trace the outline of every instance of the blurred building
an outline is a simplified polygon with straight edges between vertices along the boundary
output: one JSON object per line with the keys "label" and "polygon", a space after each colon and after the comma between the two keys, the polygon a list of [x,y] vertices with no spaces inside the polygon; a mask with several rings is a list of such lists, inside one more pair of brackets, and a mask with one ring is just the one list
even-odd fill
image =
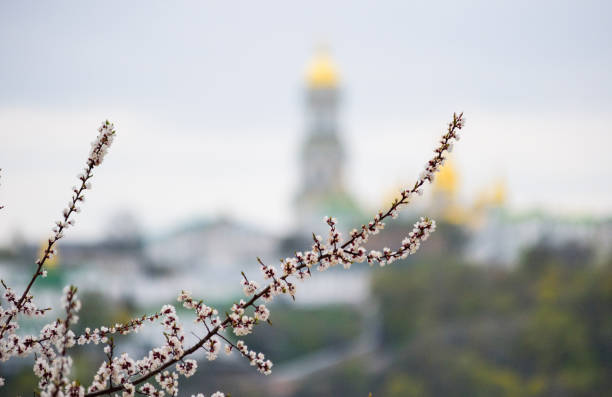
{"label": "blurred building", "polygon": [[603,259],[612,255],[612,221],[608,219],[598,219],[587,216],[579,217],[556,216],[542,211],[535,211],[520,213],[511,210],[508,204],[508,190],[504,180],[500,179],[485,187],[477,195],[472,203],[462,203],[458,198],[461,187],[459,174],[452,157],[441,170],[434,181],[430,198],[430,212],[437,221],[457,226],[464,230],[467,236],[462,252],[465,259],[471,262],[485,265],[512,266],[519,262],[522,254],[534,245],[543,243],[554,246],[575,244],[592,250],[595,257]]}
{"label": "blurred building", "polygon": [[191,222],[165,235],[152,239],[147,245],[147,254],[151,260],[151,270],[164,273],[173,272],[182,273],[188,271],[203,273],[220,274],[224,275],[230,271],[233,276],[240,275],[240,269],[236,274],[236,268],[253,262],[257,256],[268,257],[278,252],[278,237],[262,230],[228,218],[218,218],[211,220],[203,219]]}

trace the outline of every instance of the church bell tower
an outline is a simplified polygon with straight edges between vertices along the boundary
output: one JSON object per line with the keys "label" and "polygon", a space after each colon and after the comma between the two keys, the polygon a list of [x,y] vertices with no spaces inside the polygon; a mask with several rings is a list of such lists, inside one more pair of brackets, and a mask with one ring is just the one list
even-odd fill
{"label": "church bell tower", "polygon": [[307,73],[307,86],[305,94],[305,101],[306,137],[301,155],[303,193],[308,196],[329,194],[342,189],[342,167],[344,156],[338,134],[338,122],[337,117],[339,101],[338,79],[336,70],[327,52],[319,50],[309,66]]}
{"label": "church bell tower", "polygon": [[343,169],[345,155],[339,133],[338,112],[340,100],[340,94],[338,84],[338,73],[327,51],[319,49],[315,54],[308,67],[306,75],[305,104],[305,127],[304,138],[301,148],[299,190],[296,202],[296,209],[300,225],[310,231],[320,230],[322,222],[322,217],[326,215],[339,215],[346,205],[352,206],[352,202],[345,192]]}

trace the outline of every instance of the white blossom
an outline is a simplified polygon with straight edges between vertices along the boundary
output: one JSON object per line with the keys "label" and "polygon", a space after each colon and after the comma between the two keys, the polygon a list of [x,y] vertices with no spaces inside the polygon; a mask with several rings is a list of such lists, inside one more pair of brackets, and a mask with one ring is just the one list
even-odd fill
{"label": "white blossom", "polygon": [[244,292],[246,296],[250,296],[254,294],[257,290],[258,288],[258,284],[254,281],[252,281],[242,280],[241,283],[243,287]]}

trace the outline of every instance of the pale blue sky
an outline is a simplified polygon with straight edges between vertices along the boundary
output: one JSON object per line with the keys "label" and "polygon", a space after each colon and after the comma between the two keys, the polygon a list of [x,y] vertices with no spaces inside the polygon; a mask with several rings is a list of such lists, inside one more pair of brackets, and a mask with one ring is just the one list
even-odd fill
{"label": "pale blue sky", "polygon": [[[304,68],[318,42],[327,43],[339,68],[344,97],[341,123],[349,154],[348,186],[372,210],[399,183],[413,180],[452,111],[465,110],[469,123],[456,155],[464,186],[463,197],[468,203],[478,190],[500,176],[506,178],[510,189],[510,204],[518,209],[542,207],[561,213],[612,212],[612,162],[608,153],[612,142],[612,2],[604,1],[328,2],[156,2],[0,1],[0,165],[4,169],[0,198],[7,206],[0,227],[0,241],[17,228],[30,237],[43,236],[65,202],[101,118],[114,120],[121,135],[99,174],[75,234],[85,238],[101,231],[109,214],[124,206],[136,213],[148,227],[158,228],[194,214],[233,213],[277,231],[290,227],[290,201],[299,183],[295,161],[302,132],[302,94]],[[391,141],[390,149],[371,151]],[[373,162],[359,161],[367,155]]]}

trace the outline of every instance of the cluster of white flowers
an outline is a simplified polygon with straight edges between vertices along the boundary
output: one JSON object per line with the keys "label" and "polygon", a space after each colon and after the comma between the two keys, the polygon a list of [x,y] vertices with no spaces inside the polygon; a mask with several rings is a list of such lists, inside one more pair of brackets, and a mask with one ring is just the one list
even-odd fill
{"label": "cluster of white flowers", "polygon": [[147,382],[147,383],[140,387],[139,392],[144,395],[146,396],[155,397],[162,397],[166,394],[161,390],[157,390],[154,386]]}
{"label": "cluster of white flowers", "polygon": [[[173,371],[161,371],[170,360],[177,361],[183,357],[185,340],[184,333],[173,305],[164,305],[158,313],[132,321],[126,325],[119,325],[114,328],[121,328],[125,330],[133,328],[135,324],[142,324],[146,319],[153,321],[160,319],[165,331],[166,342],[163,346],[150,350],[146,356],[136,361],[123,352],[119,357],[112,357],[112,341],[105,349],[108,355],[108,361],[103,362],[87,390],[88,395],[100,395],[108,387],[110,380],[116,391],[123,390],[123,396],[132,396],[135,391],[134,384],[140,382],[134,376],[155,372],[155,378],[161,389],[159,390],[149,383],[143,385],[137,390],[141,393],[153,396],[162,396],[166,393],[173,396],[178,395],[178,374]],[[197,366],[193,360],[188,360],[177,365],[176,369],[181,375],[192,376]],[[98,329],[88,335],[94,335],[87,340],[105,343],[109,341],[108,335],[117,331],[102,327],[106,335],[101,337]]]}
{"label": "cluster of white flowers", "polygon": [[146,322],[152,323],[161,317],[161,313],[156,313],[149,316],[144,316],[130,320],[129,322],[122,324],[117,322],[114,326],[108,327],[103,326],[99,328],[95,328],[93,331],[88,327],[86,328],[84,333],[77,338],[77,344],[82,345],[92,343],[96,344],[103,343],[107,343],[109,337],[114,334],[126,335],[133,332],[138,332],[143,327]]}
{"label": "cluster of white flowers", "polygon": [[[409,234],[402,242],[402,246],[398,250],[394,251],[387,247],[384,248],[382,252],[373,250],[367,254],[367,261],[370,263],[378,262],[382,266],[390,264],[399,259],[405,259],[408,255],[416,253],[420,246],[421,242],[426,240],[433,231],[435,231],[436,223],[432,219],[422,217],[414,226],[413,230]],[[362,257],[362,251],[361,251],[355,255],[360,255],[360,260]]]}
{"label": "cluster of white flowers", "polygon": [[91,161],[92,165],[97,166],[101,164],[111,145],[113,141],[115,135],[115,131],[114,124],[106,120],[98,129],[99,134],[96,139],[91,145],[91,149],[89,159]]}
{"label": "cluster of white flowers", "polygon": [[178,363],[176,367],[179,373],[187,377],[194,375],[197,369],[197,362],[192,359],[188,359]]}
{"label": "cluster of white flowers", "polygon": [[249,360],[252,366],[256,366],[258,371],[265,375],[270,375],[273,364],[270,360],[266,360],[263,353],[259,353],[253,350],[249,350],[247,345],[241,339],[236,343],[235,347],[239,352]]}
{"label": "cluster of white flowers", "polygon": [[255,319],[245,314],[245,309],[246,303],[242,298],[238,304],[234,304],[231,308],[231,313],[229,316],[234,333],[238,336],[242,336],[250,334],[255,323]]}
{"label": "cluster of white flowers", "polygon": [[[196,312],[195,324],[204,326],[206,333],[190,347],[185,346],[185,335],[174,306],[165,304],[159,312],[109,327],[88,328],[78,337],[68,328],[77,321],[80,304],[76,296],[76,288],[68,286],[61,301],[67,316],[45,326],[38,337],[17,335],[18,322],[12,320],[20,314],[43,315],[49,309],[37,309],[29,290],[39,276],[44,276],[43,264],[55,253],[55,243],[63,237],[64,230],[73,225],[72,214],[79,211],[78,203],[84,200],[84,191],[91,187],[92,169],[101,163],[114,137],[115,131],[113,125],[107,121],[98,129],[99,134],[92,147],[84,173],[79,176],[82,186],[73,188],[74,195],[53,230],[53,234],[42,256],[37,262],[37,269],[26,289],[20,298],[2,282],[7,307],[0,306],[0,361],[5,361],[14,356],[25,356],[32,353],[38,354],[33,369],[39,380],[40,396],[45,397],[91,397],[121,393],[121,397],[133,397],[136,393],[158,397],[179,395],[179,376],[192,377],[198,369],[197,361],[186,358],[200,349],[206,350],[208,360],[216,360],[225,340],[224,350],[228,355],[235,349],[263,374],[270,375],[273,364],[263,353],[250,350],[241,339],[235,344],[222,334],[230,326],[235,336],[249,335],[257,323],[269,321],[271,311],[258,300],[271,301],[277,296],[285,294],[295,299],[296,289],[294,279],[304,280],[310,277],[313,265],[320,272],[341,264],[347,270],[354,263],[378,263],[383,266],[414,253],[436,228],[435,222],[426,217],[420,219],[398,249],[368,250],[364,247],[370,237],[384,229],[386,217],[395,218],[415,194],[420,196],[424,182],[431,181],[444,162],[446,154],[460,137],[457,133],[464,125],[463,114],[454,116],[432,159],[427,164],[424,172],[412,188],[403,190],[387,211],[379,211],[370,222],[350,232],[348,240],[344,241],[342,235],[337,229],[337,219],[329,217],[324,218],[330,230],[327,239],[313,234],[313,244],[309,250],[281,260],[280,271],[257,258],[266,284],[262,287],[242,273],[241,285],[248,300],[241,299],[231,307],[231,312],[221,317],[216,309],[193,299],[190,292],[182,290],[177,299],[185,308]],[[125,335],[137,331],[148,322],[152,323],[159,320],[164,329],[165,344],[151,349],[141,360],[133,360],[126,352],[115,357],[113,334]],[[72,362],[66,351],[76,344],[103,344],[107,358],[101,364],[88,389],[69,379]],[[224,393],[216,392],[210,397],[224,397]],[[5,382],[0,377],[0,386]],[[195,397],[205,397],[200,393]]]}
{"label": "cluster of white flowers", "polygon": [[[87,396],[96,396],[122,390],[124,397],[134,395],[134,385],[153,377],[159,387],[151,383],[145,383],[138,388],[138,393],[150,396],[178,395],[178,381],[179,375],[189,377],[194,375],[198,367],[196,360],[184,358],[200,348],[206,349],[208,360],[215,360],[221,349],[221,343],[211,332],[195,346],[185,351],[185,341],[183,328],[179,321],[175,308],[171,305],[164,305],[159,312],[149,316],[144,316],[124,325],[119,324],[114,328],[126,330],[132,329],[136,323],[141,325],[147,318],[152,322],[161,318],[161,323],[165,330],[164,335],[166,339],[165,345],[152,349],[142,360],[134,361],[125,352],[119,357],[109,357],[109,360],[102,363],[91,385],[87,390]],[[225,325],[219,318],[216,310],[206,305],[201,301],[194,300],[189,291],[182,291],[176,300],[182,302],[184,307],[196,311],[196,323],[202,323],[208,330],[211,326],[218,331],[224,329]],[[108,342],[108,335],[117,331],[101,326],[100,331],[89,332],[88,341],[96,339],[103,343]],[[113,351],[107,345],[108,353]],[[174,370],[168,370],[174,364]],[[103,331],[105,336],[100,337]],[[109,386],[110,379],[113,383]]]}
{"label": "cluster of white flowers", "polygon": [[265,305],[261,304],[256,307],[254,313],[254,317],[258,320],[263,321],[267,321],[269,317],[270,313],[269,309],[267,309]]}
{"label": "cluster of white flowers", "polygon": [[217,359],[221,346],[220,342],[217,339],[211,338],[204,343],[203,347],[207,352],[207,357],[209,361],[212,361]]}
{"label": "cluster of white flowers", "polygon": [[64,289],[62,304],[67,316],[63,319],[59,319],[52,323],[48,324],[41,330],[40,335],[33,350],[38,355],[33,368],[33,372],[39,379],[38,385],[41,397],[72,396],[84,396],[84,388],[76,383],[70,382],[69,377],[72,366],[72,358],[67,355],[67,350],[75,345],[75,334],[68,328],[79,320],[77,314],[82,306],[76,295],[77,287],[69,286]]}
{"label": "cluster of white flowers", "polygon": [[219,325],[221,322],[218,316],[218,311],[215,309],[206,305],[201,301],[196,301],[191,297],[191,292],[187,291],[181,291],[177,299],[178,302],[182,302],[185,308],[194,310],[196,314],[196,318],[195,322],[198,323],[207,324],[206,321],[207,319],[213,327]]}
{"label": "cluster of white flowers", "polygon": [[[5,289],[3,296],[8,304],[8,307],[0,306],[0,322],[3,323],[1,336],[5,333],[13,338],[15,332],[19,327],[18,323],[10,320],[16,317],[19,312],[27,316],[43,316],[48,309],[39,309],[33,302],[33,296],[30,294],[26,294],[20,306],[16,293],[9,287],[3,284]],[[11,356],[5,356],[6,354],[10,354],[11,350],[0,349],[0,361],[5,361]],[[0,339],[0,345],[8,341],[4,339]]]}
{"label": "cluster of white flowers", "polygon": [[[225,397],[225,394],[219,391],[218,391],[214,393],[209,397]],[[204,397],[206,396],[202,393],[198,393],[197,395],[192,395],[192,397]]]}
{"label": "cluster of white flowers", "polygon": [[170,395],[174,396],[178,395],[178,374],[175,372],[164,371],[161,373],[159,373],[154,377],[159,386]]}
{"label": "cluster of white flowers", "polygon": [[254,281],[249,281],[245,279],[241,281],[245,295],[247,296],[251,296],[252,295],[256,292],[258,288],[258,284]]}

